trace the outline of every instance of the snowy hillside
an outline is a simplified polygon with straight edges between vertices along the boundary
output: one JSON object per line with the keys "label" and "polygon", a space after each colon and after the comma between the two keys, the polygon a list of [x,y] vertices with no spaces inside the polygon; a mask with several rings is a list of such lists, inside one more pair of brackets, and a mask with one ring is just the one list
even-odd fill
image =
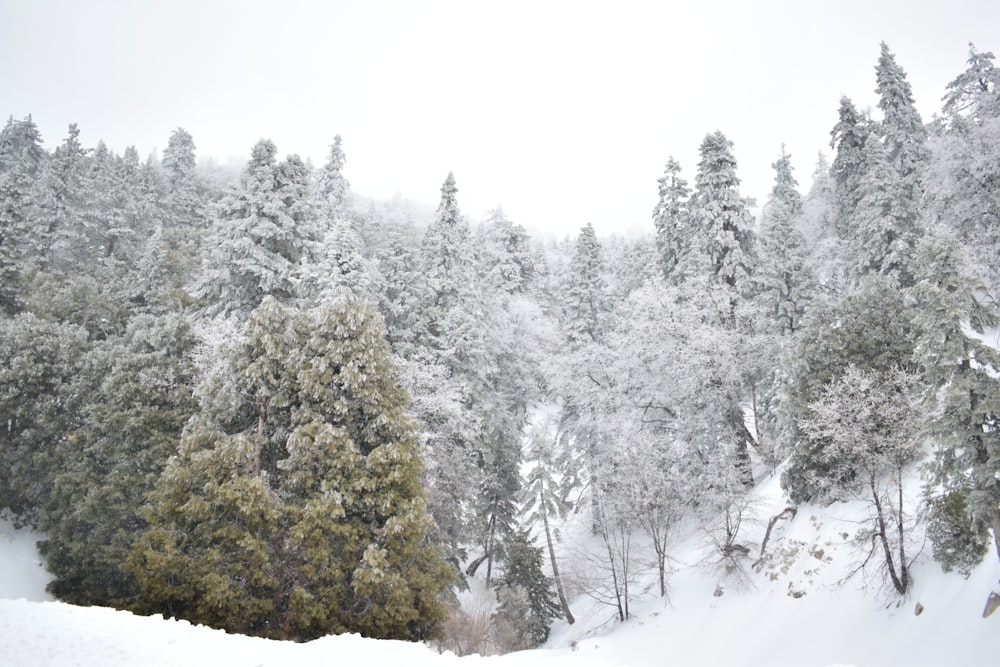
{"label": "snowy hillside", "polygon": [[[637,578],[631,619],[623,625],[614,620],[611,608],[579,596],[572,605],[579,621],[575,625],[556,624],[548,648],[491,658],[459,658],[418,645],[342,636],[297,644],[237,636],[183,622],[135,616],[129,613],[50,602],[42,590],[46,577],[30,547],[36,537],[4,527],[0,536],[0,593],[0,603],[0,665],[326,665],[362,659],[369,664],[489,664],[608,665],[994,665],[1000,646],[1000,613],[983,620],[983,608],[990,590],[999,590],[1000,565],[992,552],[967,580],[955,574],[944,574],[925,554],[914,568],[914,592],[903,601],[878,588],[877,577],[859,575],[841,584],[856,562],[850,538],[864,512],[862,504],[837,503],[828,507],[800,506],[794,518],[776,521],[759,571],[750,569],[744,582],[724,579],[704,564],[705,540],[697,535],[680,543],[672,555],[669,603],[655,596],[654,572],[644,570]],[[746,530],[751,552],[748,563],[757,559],[768,519],[784,509],[777,476],[765,480],[754,493],[756,522]],[[563,546],[567,554],[593,547],[586,543],[586,531],[569,528]]]}

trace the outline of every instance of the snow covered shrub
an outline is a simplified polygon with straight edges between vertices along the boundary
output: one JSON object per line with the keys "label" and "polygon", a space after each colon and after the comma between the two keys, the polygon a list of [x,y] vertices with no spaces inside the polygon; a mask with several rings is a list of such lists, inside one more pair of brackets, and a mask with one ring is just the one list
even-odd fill
{"label": "snow covered shrub", "polygon": [[969,510],[964,494],[957,490],[932,500],[927,534],[933,545],[933,558],[938,561],[945,572],[956,571],[967,578],[973,568],[981,562],[988,551],[988,543],[985,528],[974,521],[970,516]]}

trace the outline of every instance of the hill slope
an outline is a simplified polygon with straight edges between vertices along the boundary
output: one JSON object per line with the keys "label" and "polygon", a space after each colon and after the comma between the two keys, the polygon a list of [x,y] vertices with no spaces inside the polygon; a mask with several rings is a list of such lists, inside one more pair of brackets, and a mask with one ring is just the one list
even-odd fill
{"label": "hill slope", "polygon": [[[146,618],[107,609],[77,607],[48,601],[43,589],[46,578],[30,548],[34,537],[4,528],[0,533],[0,598],[28,598],[0,601],[0,664],[35,665],[284,665],[325,665],[352,659],[412,665],[477,662],[563,665],[996,665],[1000,651],[1000,613],[983,620],[983,604],[1000,577],[1000,566],[993,551],[968,579],[945,573],[924,554],[914,567],[913,593],[904,600],[880,590],[874,569],[842,582],[856,565],[852,535],[867,512],[861,503],[837,503],[829,507],[801,506],[794,518],[776,522],[760,570],[748,569],[745,579],[722,578],[717,570],[704,565],[705,538],[695,535],[679,543],[674,551],[669,602],[655,596],[654,574],[647,570],[636,578],[631,620],[623,624],[613,621],[610,608],[583,596],[572,603],[579,620],[575,625],[556,624],[548,648],[485,659],[439,655],[420,645],[362,639],[356,636],[329,637],[302,645],[243,637],[158,617]],[[784,505],[776,475],[764,481],[754,492],[754,511],[759,521],[744,529],[752,560],[757,558],[768,518],[783,511]],[[594,548],[586,531],[567,526],[566,554]],[[907,490],[914,496],[918,483],[915,474]]]}

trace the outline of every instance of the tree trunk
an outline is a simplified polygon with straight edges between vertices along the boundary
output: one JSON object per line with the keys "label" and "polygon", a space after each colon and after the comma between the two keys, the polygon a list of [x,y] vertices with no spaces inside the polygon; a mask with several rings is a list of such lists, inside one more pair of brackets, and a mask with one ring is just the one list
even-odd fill
{"label": "tree trunk", "polygon": [[[546,537],[558,597],[566,619],[569,624],[573,624],[575,619],[570,610],[565,594],[555,555],[553,542],[544,502],[544,498],[541,499],[541,510]],[[544,493],[539,494],[544,497]]]}
{"label": "tree trunk", "polygon": [[997,553],[999,559],[1000,557],[1000,508],[990,511],[990,517],[992,529],[994,537],[995,546]]}
{"label": "tree trunk", "polygon": [[264,396],[257,396],[256,405],[258,413],[258,422],[256,434],[257,436],[254,449],[253,464],[253,476],[258,478],[261,474],[262,468],[262,452],[264,441],[264,433],[267,421],[267,412],[268,398]]}
{"label": "tree trunk", "polygon": [[895,565],[891,547],[888,542],[887,535],[887,530],[884,513],[875,482],[875,477],[872,473],[870,476],[870,488],[873,495],[873,502],[876,509],[876,516],[877,528],[876,535],[879,539],[883,552],[889,575],[894,587],[901,596],[907,592],[907,582],[905,579],[905,571],[902,579],[897,572]]}

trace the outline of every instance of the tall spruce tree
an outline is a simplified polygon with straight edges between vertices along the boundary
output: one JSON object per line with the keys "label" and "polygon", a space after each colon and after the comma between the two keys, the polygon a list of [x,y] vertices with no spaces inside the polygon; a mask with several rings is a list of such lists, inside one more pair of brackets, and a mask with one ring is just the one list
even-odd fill
{"label": "tall spruce tree", "polygon": [[688,248],[688,199],[690,195],[686,180],[680,177],[681,169],[679,163],[671,156],[666,165],[664,174],[659,180],[659,200],[653,212],[653,220],[656,237],[656,246],[659,256],[662,275],[669,280]]}
{"label": "tall spruce tree", "polygon": [[[987,299],[982,284],[966,275],[964,253],[954,237],[942,232],[921,243],[916,284],[912,290],[916,303],[914,322],[919,333],[915,355],[921,364],[927,385],[926,400],[930,408],[925,419],[935,441],[935,460],[930,467],[935,484],[927,489],[933,501],[938,495],[959,498],[958,505],[967,508],[966,527],[976,526],[976,532],[968,531],[969,541],[975,543],[988,525],[993,530],[997,554],[1000,558],[1000,481],[996,476],[1000,458],[1000,381],[993,375],[1000,366],[1000,353],[980,339],[983,333],[1000,323],[1000,317]],[[932,515],[947,510],[949,506],[931,502]],[[943,546],[938,538],[934,546]]]}
{"label": "tall spruce tree", "polygon": [[200,277],[195,287],[195,294],[206,302],[206,309],[211,314],[233,314],[243,319],[269,295],[288,304],[297,297],[302,263],[308,256],[318,238],[314,211],[308,195],[308,169],[298,156],[293,155],[281,163],[276,162],[277,149],[272,141],[262,139],[254,147],[242,178],[239,192],[221,201],[218,227]]}
{"label": "tall spruce tree", "polygon": [[782,146],[782,155],[772,166],[775,171],[775,183],[762,215],[760,241],[760,263],[757,277],[759,297],[768,315],[779,333],[788,334],[799,330],[811,293],[813,279],[807,263],[805,241],[798,229],[803,209],[802,197],[797,191],[789,156]]}
{"label": "tall spruce tree", "polygon": [[834,198],[836,206],[835,228],[841,239],[849,239],[851,235],[851,222],[860,201],[859,184],[865,173],[865,146],[870,136],[870,120],[858,111],[851,100],[845,96],[841,98],[837,123],[832,130],[830,147],[835,150],[835,155],[831,168]]}
{"label": "tall spruce tree", "polygon": [[588,223],[581,230],[576,240],[564,298],[564,329],[571,344],[582,344],[602,340],[605,332],[608,307],[600,246],[592,224]]}
{"label": "tall spruce tree", "polygon": [[0,133],[0,310],[12,314],[21,308],[21,280],[30,251],[29,235],[38,232],[38,218],[40,214],[38,198],[39,181],[48,157],[41,145],[41,136],[30,116],[18,122],[11,117]]}
{"label": "tall spruce tree", "polygon": [[739,193],[740,181],[736,174],[736,161],[732,151],[733,144],[719,131],[706,136],[699,149],[700,157],[691,204],[692,241],[697,249],[703,269],[712,281],[729,289],[735,302],[739,295],[748,295],[751,289],[750,279],[754,271],[755,261],[753,218],[747,202]]}

